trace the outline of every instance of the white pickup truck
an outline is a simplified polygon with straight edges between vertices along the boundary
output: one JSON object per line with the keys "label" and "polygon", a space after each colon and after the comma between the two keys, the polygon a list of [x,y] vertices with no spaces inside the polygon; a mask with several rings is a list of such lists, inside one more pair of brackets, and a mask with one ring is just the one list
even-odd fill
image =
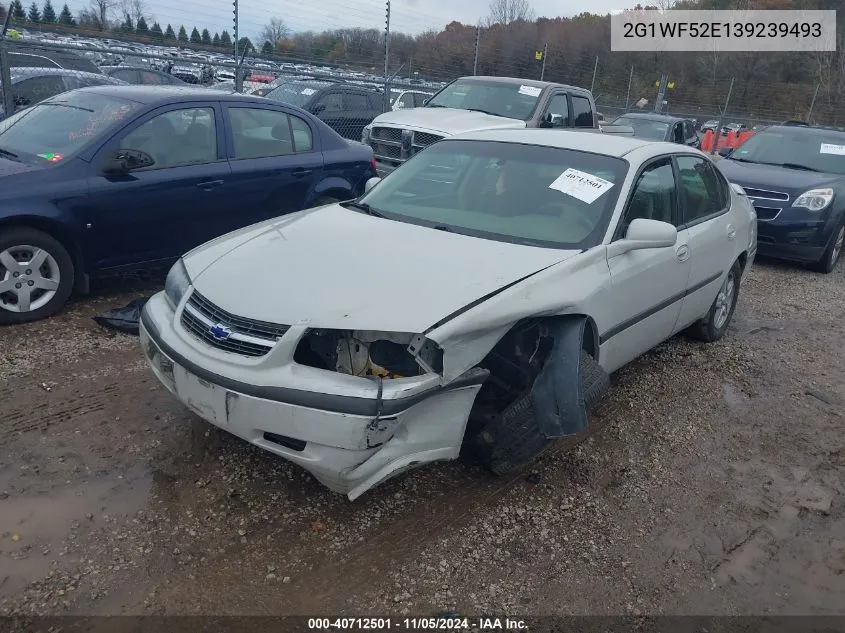
{"label": "white pickup truck", "polygon": [[623,126],[600,126],[592,93],[584,88],[549,82],[504,77],[472,76],[460,78],[447,85],[427,101],[424,106],[387,112],[377,117],[363,129],[362,142],[372,147],[376,158],[378,171],[381,176],[392,171],[421,149],[445,137],[467,132],[493,129],[548,128],[585,130],[633,136],[633,129]]}

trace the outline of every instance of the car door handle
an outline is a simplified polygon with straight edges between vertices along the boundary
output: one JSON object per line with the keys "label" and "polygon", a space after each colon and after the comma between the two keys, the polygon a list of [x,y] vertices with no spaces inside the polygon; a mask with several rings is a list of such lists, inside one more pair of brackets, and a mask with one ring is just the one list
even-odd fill
{"label": "car door handle", "polygon": [[729,224],[728,226],[727,224],[727,233],[728,239],[733,240],[736,236],[736,229],[733,225]]}
{"label": "car door handle", "polygon": [[224,180],[213,180],[209,181],[199,182],[196,186],[204,190],[211,190],[220,186],[224,184]]}
{"label": "car door handle", "polygon": [[676,254],[679,261],[684,262],[689,258],[689,249],[687,245],[682,245],[676,249]]}
{"label": "car door handle", "polygon": [[309,169],[301,168],[296,168],[292,173],[293,176],[297,178],[303,177],[312,173],[313,170]]}

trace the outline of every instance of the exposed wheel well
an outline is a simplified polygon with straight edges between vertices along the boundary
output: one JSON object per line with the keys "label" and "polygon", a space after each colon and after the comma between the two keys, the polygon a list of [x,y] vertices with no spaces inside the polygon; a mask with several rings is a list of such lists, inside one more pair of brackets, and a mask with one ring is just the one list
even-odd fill
{"label": "exposed wheel well", "polygon": [[740,265],[741,273],[745,271],[745,269],[747,262],[748,255],[746,251],[744,251],[738,256],[738,261]]}
{"label": "exposed wheel well", "polygon": [[586,319],[581,348],[597,361],[599,349],[597,328],[592,318],[586,315],[566,315],[562,316],[524,319],[513,326],[479,364],[491,373],[476,401],[477,409],[484,409],[488,415],[494,411],[501,411],[529,389],[542,369],[553,345],[553,338],[548,325],[562,319]]}
{"label": "exposed wheel well", "polygon": [[337,188],[334,188],[321,192],[315,196],[315,201],[325,198],[333,198],[341,201],[348,200],[354,197],[348,190]]}
{"label": "exposed wheel well", "polygon": [[81,248],[70,232],[59,224],[50,220],[34,216],[28,217],[14,217],[0,221],[0,231],[21,227],[26,227],[38,230],[49,235],[61,243],[70,255],[74,266],[74,289],[78,292],[87,292],[87,279],[84,269],[84,263]]}

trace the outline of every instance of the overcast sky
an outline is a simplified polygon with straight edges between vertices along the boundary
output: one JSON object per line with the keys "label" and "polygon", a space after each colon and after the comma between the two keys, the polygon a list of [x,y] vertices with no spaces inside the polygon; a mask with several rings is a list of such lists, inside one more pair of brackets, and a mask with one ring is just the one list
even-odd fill
{"label": "overcast sky", "polygon": [[[381,0],[240,0],[241,35],[254,37],[271,17],[279,17],[295,30],[320,30],[347,27],[384,28],[385,2]],[[489,0],[392,0],[391,29],[415,34],[430,29],[440,29],[446,24],[454,20],[472,24],[488,14]],[[232,30],[232,0],[143,0],[149,11],[161,24],[163,29],[170,22],[176,31],[182,23],[188,31],[195,25],[200,29],[208,28],[211,33],[225,29]],[[538,16],[570,16],[586,11],[601,13],[633,6],[637,0],[532,0],[531,4]],[[74,13],[87,5],[87,0],[70,0],[69,4]],[[52,0],[58,11],[65,0]],[[32,0],[21,0],[26,7]],[[44,0],[37,0],[40,6]]]}

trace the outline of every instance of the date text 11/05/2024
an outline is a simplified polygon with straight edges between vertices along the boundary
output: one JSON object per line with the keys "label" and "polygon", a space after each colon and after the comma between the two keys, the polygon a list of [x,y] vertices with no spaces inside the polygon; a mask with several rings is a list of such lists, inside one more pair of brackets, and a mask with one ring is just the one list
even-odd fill
{"label": "date text 11/05/2024", "polygon": [[429,630],[482,631],[528,631],[528,626],[524,620],[512,618],[480,617],[475,618],[457,617],[431,617],[381,618],[308,618],[308,629],[316,631],[361,630],[377,631],[400,630]]}

